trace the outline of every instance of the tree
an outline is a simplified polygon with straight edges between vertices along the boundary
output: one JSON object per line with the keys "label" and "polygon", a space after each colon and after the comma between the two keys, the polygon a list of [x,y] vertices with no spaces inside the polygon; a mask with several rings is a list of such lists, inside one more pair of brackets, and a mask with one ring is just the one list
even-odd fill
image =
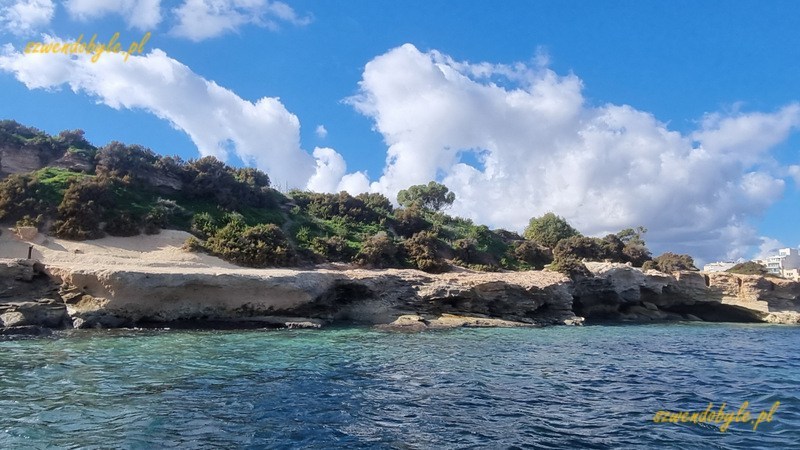
{"label": "tree", "polygon": [[617,237],[624,245],[622,251],[622,255],[625,262],[629,262],[636,267],[642,267],[644,263],[652,259],[651,253],[647,247],[643,237],[647,230],[644,226],[639,226],[634,229],[630,228],[624,229],[617,233]]}
{"label": "tree", "polygon": [[554,248],[559,241],[570,237],[580,235],[580,233],[569,224],[565,219],[550,212],[540,217],[531,219],[528,226],[524,232],[524,237],[548,248]]}
{"label": "tree", "polygon": [[432,181],[425,185],[414,185],[405,190],[402,190],[398,193],[397,198],[399,204],[406,207],[417,206],[424,209],[436,211],[440,211],[452,205],[455,199],[455,194],[451,192],[445,185]]}

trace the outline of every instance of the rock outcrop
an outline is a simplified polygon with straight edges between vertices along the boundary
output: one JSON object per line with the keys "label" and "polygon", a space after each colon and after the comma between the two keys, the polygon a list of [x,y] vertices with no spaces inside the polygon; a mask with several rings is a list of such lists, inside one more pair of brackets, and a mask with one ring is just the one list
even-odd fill
{"label": "rock outcrop", "polygon": [[574,292],[574,311],[578,315],[594,321],[704,320],[708,321],[759,322],[794,324],[800,323],[800,283],[778,278],[724,273],[678,272],[671,274],[665,274],[655,271],[645,272],[622,264],[602,263],[586,263],[594,277],[576,281]]}
{"label": "rock outcrop", "polygon": [[[60,293],[75,327],[112,327],[181,322],[202,322],[289,326],[304,323],[314,326],[325,323],[387,324],[401,316],[411,314],[434,320],[448,314],[464,316],[503,319],[530,324],[551,324],[580,321],[571,311],[572,300],[568,279],[558,274],[542,272],[491,274],[455,274],[431,275],[412,270],[350,271],[322,270],[247,270],[216,273],[205,271],[191,271],[182,274],[120,270],[68,270],[52,267],[48,271],[62,283]],[[275,317],[305,318],[286,321]]]}
{"label": "rock outcrop", "polygon": [[183,273],[151,267],[133,268],[81,269],[50,266],[24,260],[3,260],[0,264],[0,324],[5,335],[45,327],[203,326],[224,327],[298,327],[315,328],[334,323],[370,324],[393,330],[422,330],[458,327],[571,325],[604,321],[623,322],[690,320],[786,323],[800,323],[800,283],[777,279],[722,273],[681,272],[672,274],[641,270],[620,264],[587,263],[594,276],[573,281],[557,273],[542,271],[503,273],[452,273],[433,275],[413,270],[318,270],[187,268]]}
{"label": "rock outcrop", "polygon": [[42,328],[60,328],[71,326],[71,322],[67,314],[66,306],[58,294],[59,285],[44,273],[44,266],[33,260],[0,260],[0,334],[43,334]]}

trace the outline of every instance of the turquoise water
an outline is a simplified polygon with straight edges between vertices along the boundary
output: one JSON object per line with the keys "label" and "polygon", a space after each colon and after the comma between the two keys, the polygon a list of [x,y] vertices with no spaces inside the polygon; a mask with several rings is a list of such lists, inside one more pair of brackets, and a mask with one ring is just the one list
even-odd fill
{"label": "turquoise water", "polygon": [[[756,325],[675,324],[644,326],[555,327],[542,329],[466,329],[421,333],[389,333],[363,328],[269,331],[174,331],[158,330],[72,331],[51,339],[0,341],[0,448],[399,448],[800,448],[800,328]],[[724,434],[716,424],[656,424],[652,420],[656,410],[703,411],[711,401],[716,411],[724,401],[735,411],[746,400],[753,415],[781,401],[770,422],[761,423],[754,432],[750,423],[733,423]]]}

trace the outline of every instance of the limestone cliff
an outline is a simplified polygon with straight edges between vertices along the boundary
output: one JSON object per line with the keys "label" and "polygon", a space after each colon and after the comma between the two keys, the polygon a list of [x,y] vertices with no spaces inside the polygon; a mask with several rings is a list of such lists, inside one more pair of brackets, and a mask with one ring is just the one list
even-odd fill
{"label": "limestone cliff", "polygon": [[721,273],[682,272],[673,274],[646,272],[620,264],[588,263],[594,276],[573,281],[554,272],[477,273],[467,272],[432,275],[413,270],[337,270],[333,268],[312,270],[211,268],[188,267],[180,273],[160,267],[86,269],[48,266],[22,260],[4,260],[0,267],[4,292],[0,298],[0,319],[3,327],[38,326],[110,327],[159,325],[316,327],[336,323],[376,324],[386,328],[413,330],[460,326],[533,326],[603,321],[689,320],[800,323],[800,284],[785,280]]}
{"label": "limestone cliff", "polygon": [[313,320],[292,319],[287,322],[387,324],[403,315],[416,314],[432,318],[447,314],[459,314],[474,317],[495,317],[531,324],[551,324],[577,319],[571,311],[572,298],[567,279],[559,274],[543,272],[491,274],[455,274],[431,275],[412,270],[261,270],[226,270],[221,273],[204,270],[190,270],[182,274],[149,271],[111,270],[71,270],[50,266],[49,273],[62,282],[61,295],[75,327],[103,326],[112,327],[185,321],[266,324],[282,321],[274,318],[300,317]]}
{"label": "limestone cliff", "polygon": [[724,273],[679,272],[666,274],[655,271],[644,272],[621,264],[599,263],[586,263],[594,277],[575,282],[573,309],[577,315],[593,320],[630,321],[698,319],[710,321],[761,322],[795,324],[800,323],[800,283],[777,278],[766,278],[761,276]]}

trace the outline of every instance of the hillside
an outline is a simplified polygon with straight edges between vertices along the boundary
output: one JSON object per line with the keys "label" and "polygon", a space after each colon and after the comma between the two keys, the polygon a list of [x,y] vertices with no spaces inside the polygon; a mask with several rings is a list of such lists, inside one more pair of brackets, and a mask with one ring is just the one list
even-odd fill
{"label": "hillside", "polygon": [[543,231],[538,233],[533,220],[525,238],[514,232],[493,229],[442,212],[453,200],[453,194],[438,183],[410,187],[398,195],[399,208],[389,198],[377,193],[351,195],[347,193],[325,194],[297,191],[282,193],[271,187],[269,175],[255,169],[231,167],[210,156],[185,162],[180,157],[163,156],[141,146],[112,142],[99,148],[85,140],[82,130],[66,131],[54,136],[9,120],[0,122],[0,222],[10,226],[34,226],[46,234],[75,241],[98,239],[104,236],[130,236],[159,233],[163,229],[183,230],[192,234],[183,247],[190,251],[205,252],[239,265],[255,267],[306,266],[329,262],[354,264],[365,267],[416,268],[430,272],[445,272],[455,265],[480,270],[513,270],[540,269],[554,261],[553,268],[569,274],[586,273],[581,260],[608,260],[641,266],[651,259],[642,237],[644,230],[628,229],[601,239],[584,237],[555,215],[547,214],[537,223]]}

